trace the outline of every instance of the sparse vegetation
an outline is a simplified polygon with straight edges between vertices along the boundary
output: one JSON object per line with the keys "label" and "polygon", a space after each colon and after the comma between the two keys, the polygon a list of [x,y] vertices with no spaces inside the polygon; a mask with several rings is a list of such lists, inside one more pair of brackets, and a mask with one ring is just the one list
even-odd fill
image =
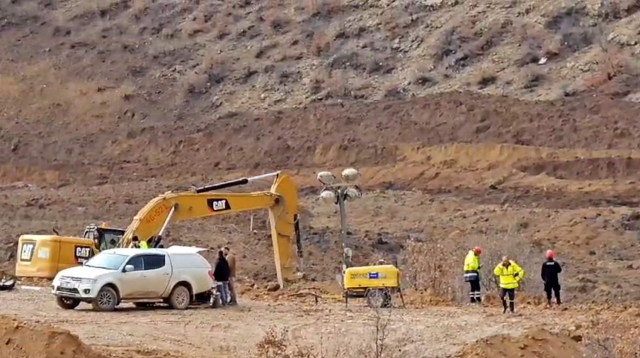
{"label": "sparse vegetation", "polygon": [[[592,6],[581,3],[568,6],[550,1],[535,4],[506,1],[497,6],[513,9],[505,12],[487,11],[486,5],[455,1],[432,4],[391,2],[382,9],[372,3],[356,4],[342,0],[269,1],[265,2],[239,0],[220,3],[202,2],[198,3],[180,2],[164,5],[146,0],[71,3],[64,7],[44,6],[42,10],[30,3],[5,1],[2,9],[9,20],[2,24],[3,31],[15,29],[37,17],[51,29],[42,31],[61,39],[54,45],[37,45],[48,50],[48,58],[67,64],[63,52],[71,50],[80,56],[81,49],[92,52],[103,61],[96,76],[119,82],[122,78],[109,77],[116,73],[123,73],[121,66],[137,68],[144,62],[145,72],[135,72],[135,82],[150,100],[161,101],[158,90],[165,94],[177,88],[198,93],[205,89],[202,73],[179,76],[166,76],[177,65],[190,72],[198,66],[198,59],[206,54],[220,54],[229,59],[224,81],[220,82],[218,76],[207,82],[216,88],[222,104],[216,111],[224,112],[246,104],[255,109],[273,105],[284,107],[321,100],[307,95],[307,81],[288,82],[285,89],[277,76],[261,76],[273,73],[274,65],[295,66],[303,78],[308,78],[320,67],[344,70],[344,77],[370,81],[376,85],[355,95],[341,97],[353,99],[407,98],[454,88],[478,90],[492,94],[502,94],[506,87],[512,95],[528,98],[555,98],[558,94],[557,81],[573,83],[571,95],[595,91],[617,97],[634,96],[639,74],[625,67],[635,61],[635,55],[623,60],[614,47],[631,47],[638,41],[633,31],[625,31],[625,25],[638,8],[632,0],[607,1]],[[211,110],[207,96],[193,97],[175,96],[170,112]],[[247,67],[272,70],[259,72],[254,81],[247,81],[244,72]],[[601,48],[601,29],[609,36],[610,48]],[[73,71],[95,71],[78,61]],[[479,74],[483,68],[499,68],[499,74]],[[531,72],[531,65],[539,66],[545,77]],[[276,102],[260,100],[265,96],[281,99]],[[599,64],[583,64],[588,57]],[[169,77],[177,82],[159,81]],[[620,56],[620,61],[604,61]],[[419,66],[429,70],[416,71]],[[37,41],[49,41],[48,37]]]}
{"label": "sparse vegetation", "polygon": [[461,270],[462,260],[470,248],[477,246],[484,248],[481,258],[482,269],[481,274],[481,282],[484,294],[496,293],[499,289],[498,283],[493,273],[495,266],[501,262],[502,256],[506,255],[517,262],[525,271],[525,277],[521,283],[520,291],[532,296],[540,296],[540,288],[530,282],[537,282],[538,278],[539,268],[535,258],[540,256],[536,249],[528,244],[520,232],[524,221],[513,223],[506,233],[495,233],[491,235],[474,235],[466,240],[468,247],[461,247],[451,240],[440,240],[435,238],[415,239],[406,245],[400,261],[406,286],[426,293],[431,296],[444,299],[450,301],[467,302],[468,285],[463,281]]}
{"label": "sparse vegetation", "polygon": [[272,329],[266,332],[263,338],[256,346],[254,358],[347,358],[356,356],[366,358],[399,358],[407,355],[407,349],[390,341],[391,325],[398,317],[399,313],[391,309],[378,309],[370,310],[369,317],[370,326],[362,327],[357,341],[345,341],[328,345],[321,336],[313,346],[303,345],[292,340],[291,336],[287,330],[279,331]]}

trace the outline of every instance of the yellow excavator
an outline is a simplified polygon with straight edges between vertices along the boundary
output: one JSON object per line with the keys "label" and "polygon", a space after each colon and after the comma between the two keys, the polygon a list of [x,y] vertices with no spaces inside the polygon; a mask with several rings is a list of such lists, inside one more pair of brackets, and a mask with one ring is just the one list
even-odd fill
{"label": "yellow excavator", "polygon": [[[290,176],[281,171],[252,177],[248,177],[192,189],[181,192],[168,192],[153,199],[140,210],[119,240],[116,247],[129,247],[134,237],[148,242],[157,248],[169,223],[261,209],[268,209],[278,284],[282,287],[300,278],[303,267],[301,242],[299,224],[298,189]],[[62,269],[78,265],[95,254],[101,249],[112,248],[114,242],[113,238],[107,241],[97,240],[95,235],[90,235],[85,231],[85,238],[65,237],[54,235],[22,235],[19,239],[16,267],[16,276],[52,278]],[[269,191],[242,193],[223,193],[218,190],[244,185],[254,181],[269,178],[275,178]],[[293,253],[293,240],[297,246],[298,261]],[[113,229],[116,234],[119,229]]]}

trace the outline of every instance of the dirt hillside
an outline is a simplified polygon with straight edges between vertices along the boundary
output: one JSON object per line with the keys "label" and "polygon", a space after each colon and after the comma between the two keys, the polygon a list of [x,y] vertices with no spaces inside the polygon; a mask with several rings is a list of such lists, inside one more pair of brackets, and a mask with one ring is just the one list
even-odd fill
{"label": "dirt hillside", "polygon": [[[109,121],[117,116],[136,121],[163,117],[187,122],[195,115],[234,111],[240,108],[263,109],[296,106],[318,101],[378,100],[465,89],[501,95],[506,93],[529,99],[553,99],[597,91],[617,98],[637,98],[638,66],[637,4],[631,0],[531,1],[493,0],[379,0],[249,0],[182,2],[155,0],[51,0],[27,1],[1,0],[0,9],[1,51],[3,92],[10,95],[29,93],[34,116],[46,108],[71,121],[80,115]],[[84,97],[85,101],[69,107],[69,101]],[[51,102],[38,102],[43,97]]]}

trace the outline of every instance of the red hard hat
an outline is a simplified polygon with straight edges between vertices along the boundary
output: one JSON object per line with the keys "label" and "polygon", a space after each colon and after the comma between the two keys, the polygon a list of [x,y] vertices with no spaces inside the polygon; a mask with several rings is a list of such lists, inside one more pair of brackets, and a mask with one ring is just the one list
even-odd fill
{"label": "red hard hat", "polygon": [[546,255],[546,256],[548,259],[552,259],[554,258],[554,254],[552,250],[547,250]]}
{"label": "red hard hat", "polygon": [[482,249],[481,248],[476,246],[473,250],[476,255],[480,255],[482,253]]}

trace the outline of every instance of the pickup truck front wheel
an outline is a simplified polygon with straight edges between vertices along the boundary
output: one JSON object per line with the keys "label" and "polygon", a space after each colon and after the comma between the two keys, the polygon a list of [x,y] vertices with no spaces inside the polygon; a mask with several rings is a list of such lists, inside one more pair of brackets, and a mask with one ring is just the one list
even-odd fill
{"label": "pickup truck front wheel", "polygon": [[72,298],[63,297],[57,296],[56,298],[56,302],[58,306],[64,309],[71,310],[76,308],[80,303],[80,301],[76,299]]}
{"label": "pickup truck front wheel", "polygon": [[174,288],[171,293],[169,299],[169,303],[171,307],[175,309],[182,310],[186,309],[190,304],[191,299],[189,290],[183,285],[179,285]]}
{"label": "pickup truck front wheel", "polygon": [[118,296],[115,290],[110,287],[106,286],[102,287],[96,296],[92,301],[92,305],[94,310],[103,311],[113,311],[118,303]]}

